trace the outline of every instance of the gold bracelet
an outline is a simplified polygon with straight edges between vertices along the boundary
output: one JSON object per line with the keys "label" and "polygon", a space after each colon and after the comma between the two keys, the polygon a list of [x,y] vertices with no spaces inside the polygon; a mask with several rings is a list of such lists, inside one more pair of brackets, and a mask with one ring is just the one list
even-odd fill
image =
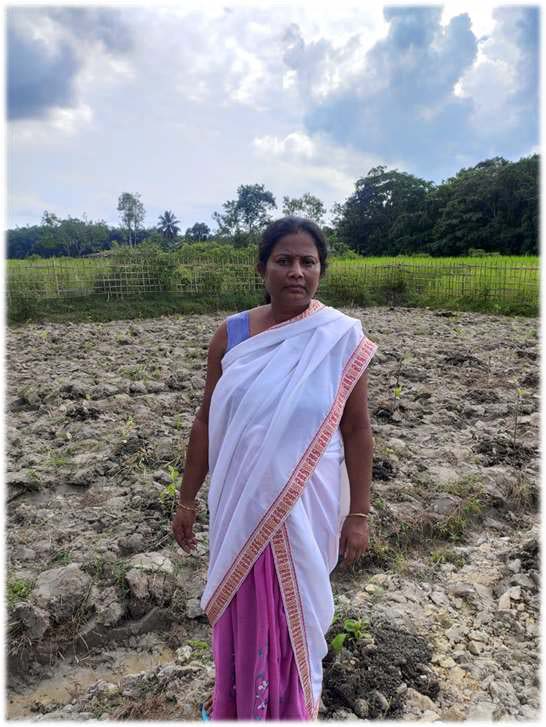
{"label": "gold bracelet", "polygon": [[198,507],[196,505],[194,506],[186,505],[182,503],[179,502],[177,505],[179,508],[196,513],[198,511]]}
{"label": "gold bracelet", "polygon": [[356,516],[362,517],[367,519],[368,517],[368,513],[350,513],[345,517]]}

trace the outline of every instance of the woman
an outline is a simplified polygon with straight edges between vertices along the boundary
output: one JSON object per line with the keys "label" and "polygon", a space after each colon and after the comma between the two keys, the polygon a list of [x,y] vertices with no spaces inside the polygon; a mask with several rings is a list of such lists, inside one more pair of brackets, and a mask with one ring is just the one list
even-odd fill
{"label": "woman", "polygon": [[210,342],[204,397],[191,431],[185,471],[173,530],[178,543],[187,552],[194,548],[195,497],[210,467],[209,514],[209,572],[201,603],[212,625],[216,679],[212,705],[212,719],[313,719],[317,716],[322,685],[322,660],[327,651],[325,636],[333,618],[334,606],[329,577],[340,552],[348,565],[368,548],[368,518],[373,442],[367,407],[367,366],[378,347],[363,334],[361,322],[322,304],[314,297],[326,268],[327,246],[318,226],[304,218],[286,217],[271,224],[262,236],[257,267],[267,292],[266,304],[229,318],[221,324]]}

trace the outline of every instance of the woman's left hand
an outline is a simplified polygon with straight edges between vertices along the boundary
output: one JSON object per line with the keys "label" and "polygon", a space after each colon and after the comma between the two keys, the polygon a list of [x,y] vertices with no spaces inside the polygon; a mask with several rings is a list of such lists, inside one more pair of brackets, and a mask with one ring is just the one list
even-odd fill
{"label": "woman's left hand", "polygon": [[350,564],[363,555],[368,548],[368,522],[366,518],[356,517],[347,517],[342,527],[340,541],[340,553],[346,566]]}

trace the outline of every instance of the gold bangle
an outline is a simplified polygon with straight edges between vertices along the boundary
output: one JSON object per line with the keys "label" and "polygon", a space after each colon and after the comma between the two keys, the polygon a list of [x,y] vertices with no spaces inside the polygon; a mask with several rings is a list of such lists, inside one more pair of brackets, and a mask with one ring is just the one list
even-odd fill
{"label": "gold bangle", "polygon": [[362,517],[367,519],[368,517],[368,513],[350,513],[345,517],[355,516]]}
{"label": "gold bangle", "polygon": [[177,505],[179,508],[196,513],[198,511],[198,507],[196,506],[185,505],[185,504],[179,502]]}

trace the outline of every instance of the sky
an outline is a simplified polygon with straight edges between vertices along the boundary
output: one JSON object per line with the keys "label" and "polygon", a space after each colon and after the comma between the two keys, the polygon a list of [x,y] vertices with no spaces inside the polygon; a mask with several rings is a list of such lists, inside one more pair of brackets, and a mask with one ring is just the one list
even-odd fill
{"label": "sky", "polygon": [[193,3],[101,6],[9,5],[6,16],[6,155],[7,227],[39,223],[44,211],[118,224],[117,200],[123,192],[140,193],[146,212],[145,226],[153,227],[164,210],[173,210],[183,231],[198,221],[216,228],[212,215],[245,184],[262,184],[275,196],[280,217],[283,196],[298,197],[309,191],[330,209],[353,193],[356,180],[380,164],[439,183],[463,168],[495,155],[514,160],[539,151],[538,25],[540,11],[534,6],[449,1],[439,6],[385,5],[379,2],[223,2]]}

